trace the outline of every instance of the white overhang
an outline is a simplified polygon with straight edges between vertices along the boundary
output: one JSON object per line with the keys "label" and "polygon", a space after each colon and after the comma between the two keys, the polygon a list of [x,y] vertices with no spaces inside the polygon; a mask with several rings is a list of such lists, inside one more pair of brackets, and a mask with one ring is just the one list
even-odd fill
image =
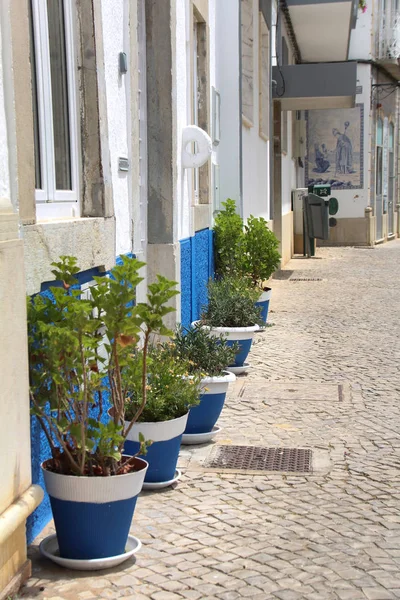
{"label": "white overhang", "polygon": [[348,57],[350,31],[354,27],[357,16],[357,3],[353,0],[286,0],[288,11],[301,56],[301,62],[322,62],[345,61]]}

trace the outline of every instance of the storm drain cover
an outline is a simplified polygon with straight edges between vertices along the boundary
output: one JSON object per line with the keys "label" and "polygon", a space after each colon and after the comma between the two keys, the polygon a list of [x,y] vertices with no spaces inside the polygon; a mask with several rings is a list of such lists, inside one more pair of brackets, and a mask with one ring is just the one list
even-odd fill
{"label": "storm drain cover", "polygon": [[288,280],[291,282],[309,282],[322,281],[322,278],[316,277],[292,277]]}
{"label": "storm drain cover", "polygon": [[287,448],[270,448],[249,446],[217,445],[206,461],[204,466],[210,468],[242,470],[251,470],[283,472],[301,472],[305,473],[312,472],[312,451],[309,449]]}

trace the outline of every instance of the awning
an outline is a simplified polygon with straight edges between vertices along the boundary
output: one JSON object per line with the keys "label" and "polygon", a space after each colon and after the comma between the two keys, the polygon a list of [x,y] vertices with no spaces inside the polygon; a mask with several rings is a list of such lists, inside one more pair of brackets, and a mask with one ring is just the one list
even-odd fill
{"label": "awning", "polygon": [[355,102],[357,75],[357,62],[345,62],[343,63],[322,63],[293,65],[273,68],[273,99],[280,100],[282,110],[299,110],[316,109],[347,108],[354,107]]}
{"label": "awning", "polygon": [[301,62],[347,61],[351,29],[355,27],[357,16],[358,0],[286,0],[290,18],[295,34],[301,57]]}

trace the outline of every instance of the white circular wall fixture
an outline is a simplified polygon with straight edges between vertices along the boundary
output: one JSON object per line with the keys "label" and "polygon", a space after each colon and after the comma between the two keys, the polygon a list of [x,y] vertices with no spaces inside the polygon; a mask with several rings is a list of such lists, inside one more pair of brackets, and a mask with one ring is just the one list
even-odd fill
{"label": "white circular wall fixture", "polygon": [[[184,128],[182,134],[182,164],[183,168],[197,168],[203,166],[207,161],[211,155],[212,151],[212,141],[209,135],[203,130],[197,126],[191,125]],[[195,152],[190,151],[193,147],[197,148]]]}

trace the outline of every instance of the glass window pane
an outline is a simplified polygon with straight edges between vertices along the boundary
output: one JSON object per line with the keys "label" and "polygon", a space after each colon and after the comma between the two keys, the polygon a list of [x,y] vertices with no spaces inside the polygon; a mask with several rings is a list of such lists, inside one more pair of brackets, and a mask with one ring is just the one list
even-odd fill
{"label": "glass window pane", "polygon": [[42,189],[41,167],[40,154],[40,139],[39,128],[38,107],[37,84],[36,59],[34,37],[32,2],[29,2],[29,15],[30,37],[30,51],[31,73],[32,97],[34,131],[34,149],[35,171],[35,189]]}
{"label": "glass window pane", "polygon": [[55,165],[57,190],[72,190],[69,120],[68,83],[64,15],[64,0],[47,0],[49,40],[53,118]]}

